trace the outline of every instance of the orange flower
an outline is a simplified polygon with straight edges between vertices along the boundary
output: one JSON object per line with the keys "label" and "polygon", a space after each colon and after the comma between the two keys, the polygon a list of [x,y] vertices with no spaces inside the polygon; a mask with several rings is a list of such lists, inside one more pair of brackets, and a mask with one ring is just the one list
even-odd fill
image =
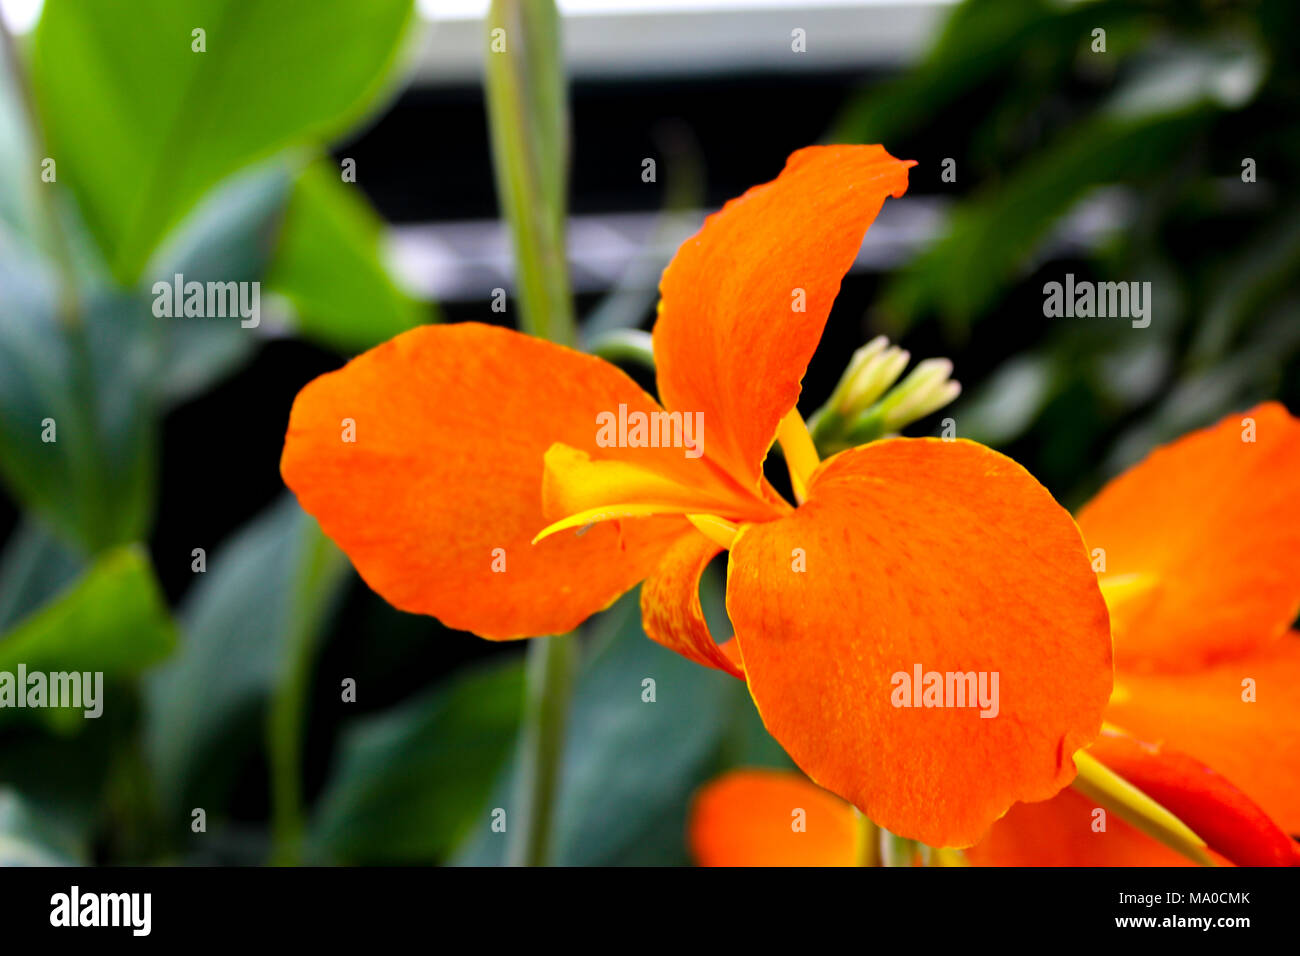
{"label": "orange flower", "polygon": [[[987,448],[965,441],[893,439],[853,448],[819,464],[794,404],[843,276],[886,197],[905,192],[908,166],[877,147],[837,146],[797,151],[778,178],[730,202],[683,245],[664,274],[654,344],[661,406],[619,370],[599,359],[498,328],[474,324],[417,328],[304,387],[293,406],[282,463],[283,478],[374,589],[395,605],[494,640],[566,632],[640,582],[646,633],[681,654],[745,679],[767,727],[807,773],[891,829],[937,844],[968,845],[1016,800],[1046,799],[1074,777],[1069,755],[1095,737],[1112,681],[1107,616],[1076,525],[1024,468]],[[927,671],[995,673],[1000,679],[998,717],[984,720],[975,708],[896,708],[891,675]],[[729,547],[727,606],[737,637],[720,647],[706,628],[698,597],[698,576],[723,547]],[[763,478],[764,457],[779,438],[800,504],[792,509]],[[673,438],[645,448],[633,422],[652,421]]]}
{"label": "orange flower", "polygon": [[[1268,403],[1163,448],[1107,486],[1078,517],[1088,544],[1106,565],[1100,579],[1110,607],[1118,672],[1106,719],[1134,734],[1109,729],[1089,749],[1090,754],[1181,819],[1224,860],[1246,865],[1288,865],[1300,858],[1289,833],[1300,832],[1300,636],[1288,631],[1300,605],[1300,423],[1276,403]],[[851,808],[793,774],[738,771],[710,784],[696,797],[689,842],[702,864],[851,863],[854,848],[841,835],[853,823]],[[1113,816],[1099,829],[1096,803],[1073,789],[1045,802],[1016,804],[966,856],[972,863],[994,865],[1187,865],[1188,860]],[[790,808],[808,806],[807,833],[790,836]]]}
{"label": "orange flower", "polygon": [[[1116,684],[1106,720],[1137,738],[1209,767],[1243,794],[1239,813],[1255,812],[1275,821],[1279,832],[1300,834],[1300,637],[1289,630],[1300,608],[1300,423],[1278,403],[1265,403],[1160,449],[1105,487],[1078,515],[1089,548],[1104,550],[1106,568],[1100,579],[1110,607],[1116,659]],[[1095,833],[1089,825],[1093,804],[1071,792],[1047,803],[1015,807],[971,853],[972,860],[994,863],[1104,865],[1114,862],[1151,865],[1175,861],[1170,851],[1113,820],[1105,833]],[[1276,844],[1276,853],[1215,847],[1214,833],[1198,831],[1216,850],[1244,862],[1289,862],[1293,841]],[[1196,830],[1190,811],[1165,804]]]}

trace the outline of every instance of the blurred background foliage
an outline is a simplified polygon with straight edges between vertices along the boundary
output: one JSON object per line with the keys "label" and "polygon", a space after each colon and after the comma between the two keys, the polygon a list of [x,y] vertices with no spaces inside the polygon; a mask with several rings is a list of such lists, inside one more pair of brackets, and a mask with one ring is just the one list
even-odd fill
{"label": "blurred background foliage", "polygon": [[[461,152],[488,169],[481,87],[437,105],[448,119],[473,111],[472,137],[392,130],[421,94],[402,90],[420,31],[412,0],[297,0],[243,6],[231,0],[136,0],[129,13],[97,0],[47,1],[35,31],[6,43],[0,81],[0,477],[0,669],[103,670],[109,696],[102,719],[81,720],[59,711],[0,711],[0,862],[499,863],[506,852],[489,814],[512,799],[525,674],[519,646],[490,644],[393,610],[372,594],[278,483],[278,451],[293,394],[314,375],[411,326],[440,318],[502,321],[483,301],[438,308],[397,280],[385,250],[393,193],[366,176],[368,149],[418,149],[421,175],[437,183]],[[1294,3],[980,0],[952,6],[924,56],[900,71],[858,70],[819,86],[773,77],[708,82],[718,125],[699,121],[677,88],[681,115],[647,133],[663,169],[654,239],[621,278],[577,297],[580,342],[651,323],[662,254],[698,225],[698,211],[776,173],[785,154],[812,140],[876,142],[919,162],[908,197],[941,201],[938,225],[898,268],[850,275],[805,384],[804,415],[826,399],[852,348],[885,331],[921,357],[948,355],[966,389],[951,413],[961,433],[1013,454],[1071,507],[1155,444],[1264,397],[1300,407],[1300,234],[1297,7]],[[762,728],[741,683],[690,663],[643,638],[635,593],[586,625],[559,791],[555,857],[560,863],[686,863],[682,824],[693,789],[728,766],[789,764]],[[601,88],[576,89],[571,208],[598,206],[602,164],[639,183],[641,144],[622,153],[613,134],[623,102]],[[1148,329],[1121,320],[1044,318],[1042,285],[1071,271],[1080,277],[1152,282],[1156,307]],[[188,280],[262,281],[262,323],[153,317],[150,287],[178,272]],[[719,572],[705,577],[701,597],[719,638],[728,634]],[[566,127],[554,90],[531,89],[550,123],[542,133],[562,137]],[[359,184],[343,181],[340,156],[361,155]],[[535,210],[541,228],[556,228],[563,210]],[[545,270],[520,279],[554,295]],[[191,51],[193,26],[206,28],[206,53]],[[56,182],[41,181],[43,158],[56,159]],[[644,678],[656,680],[655,704],[642,701]],[[1092,51],[1095,28],[1106,29],[1106,53]],[[42,441],[44,419],[56,422],[57,442]],[[956,181],[942,179],[943,159],[955,159]]]}
{"label": "blurred background foliage", "polygon": [[[1141,457],[1152,446],[1264,397],[1300,402],[1297,351],[1300,347],[1300,195],[1293,172],[1300,167],[1299,76],[1293,38],[1300,12],[1294,3],[1142,2],[1053,3],[1042,0],[988,0],[956,6],[924,63],[850,103],[834,125],[833,140],[894,143],[900,156],[941,128],[956,164],[958,198],[935,242],[886,282],[872,315],[880,330],[905,336],[931,325],[946,351],[965,350],[976,337],[998,341],[1000,364],[988,369],[958,360],[958,375],[971,387],[954,413],[962,432],[1024,460],[1067,504],[1078,505],[1107,477]],[[1081,279],[1151,281],[1156,308],[1150,328],[1133,329],[1113,320],[1043,320],[1042,286],[1069,271]],[[1091,200],[1110,215],[1095,243],[1087,250],[1062,248],[1061,224]],[[933,185],[940,172],[933,158],[920,173]],[[1096,28],[1105,29],[1106,53],[1093,52]]]}

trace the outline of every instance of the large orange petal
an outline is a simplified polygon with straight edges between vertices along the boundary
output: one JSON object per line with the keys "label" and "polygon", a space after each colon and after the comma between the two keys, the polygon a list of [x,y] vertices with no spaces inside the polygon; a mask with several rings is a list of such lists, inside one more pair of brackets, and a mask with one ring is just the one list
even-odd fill
{"label": "large orange petal", "polygon": [[996,822],[980,842],[966,850],[967,861],[976,866],[1064,866],[1087,867],[1163,866],[1193,866],[1198,865],[1097,806],[1093,801],[1070,787],[1049,800],[1031,803],[1018,803],[1003,817]]}
{"label": "large orange petal", "polygon": [[[654,518],[598,526],[583,534],[559,534],[534,546],[530,540],[547,525],[542,506],[543,459],[548,447],[559,441],[596,457],[612,457],[667,474],[683,484],[714,489],[720,482],[704,461],[685,458],[680,449],[597,448],[596,415],[620,406],[654,412],[659,406],[619,369],[598,359],[505,329],[476,324],[423,327],[404,334],[306,385],[293,404],[281,465],[283,479],[326,532],[347,553],[366,582],[399,609],[434,615],[448,625],[498,640],[567,631],[649,575],[677,536],[694,532],[682,517]],[[355,441],[346,441],[348,422],[354,423]]]}
{"label": "large orange petal", "polygon": [[906,189],[909,163],[892,158],[881,146],[808,147],[791,155],[778,179],[752,189],[707,219],[700,232],[683,244],[662,277],[659,316],[653,331],[660,398],[669,409],[702,413],[708,426],[708,454],[750,489],[759,485],[762,463],[784,415],[795,406],[806,367],[815,350],[842,279],[856,256],[864,234],[888,196],[901,196]]}
{"label": "large orange petal", "polygon": [[[1089,549],[1103,548],[1107,564],[1103,582],[1132,577],[1145,583],[1111,605],[1117,667],[1123,672],[1142,670],[1193,670],[1282,635],[1300,609],[1300,423],[1278,403],[1266,403],[1161,448],[1109,484],[1077,517]],[[1254,441],[1243,441],[1246,419],[1253,420]]]}
{"label": "large orange petal", "polygon": [[1179,750],[1142,742],[1127,734],[1108,730],[1089,748],[1089,754],[1167,809],[1200,836],[1210,848],[1239,866],[1291,866],[1300,862],[1297,846],[1263,810],[1221,774]]}
{"label": "large orange petal", "polygon": [[714,640],[703,614],[699,596],[700,577],[709,563],[723,549],[700,533],[681,536],[664,557],[656,570],[643,584],[641,598],[643,623],[647,636],[698,663],[719,669],[739,678],[744,675],[734,661]]}
{"label": "large orange petal", "polygon": [[694,799],[688,822],[688,843],[697,862],[703,866],[851,866],[855,864],[857,823],[850,806],[797,774],[772,770],[738,770],[725,774],[701,788]]}
{"label": "large orange petal", "polygon": [[[1143,740],[1169,745],[1208,765],[1233,782],[1289,833],[1300,834],[1300,690],[1300,635],[1292,634],[1248,654],[1195,673],[1163,675],[1120,675],[1107,714],[1107,720]],[[1252,690],[1255,700],[1246,700]]]}
{"label": "large orange petal", "polygon": [[[935,846],[969,846],[1016,800],[1046,799],[1072,780],[1071,754],[1097,734],[1111,686],[1110,642],[1105,607],[1076,527],[1069,516],[1021,466],[994,451],[970,442],[895,438],[843,452],[819,466],[805,502],[789,519],[743,528],[730,555],[728,606],[751,692],[768,729],[812,780],[849,800],[882,827]],[[983,673],[998,676],[998,715],[982,719],[980,707],[894,707],[894,674],[912,676],[917,665],[925,672]]]}

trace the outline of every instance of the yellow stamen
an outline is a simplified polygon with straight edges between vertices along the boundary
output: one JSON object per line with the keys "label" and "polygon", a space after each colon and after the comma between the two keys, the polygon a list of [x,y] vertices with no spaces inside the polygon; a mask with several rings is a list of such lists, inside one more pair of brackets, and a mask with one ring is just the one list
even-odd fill
{"label": "yellow stamen", "polygon": [[813,440],[803,420],[796,409],[792,409],[780,422],[776,436],[786,460],[796,501],[801,504],[806,498],[807,486],[813,472],[820,462]]}
{"label": "yellow stamen", "polygon": [[1196,862],[1209,866],[1217,865],[1207,851],[1205,842],[1183,822],[1157,802],[1084,751],[1079,751],[1074,754],[1078,775],[1073,784],[1076,789],[1148,835]]}
{"label": "yellow stamen", "polygon": [[686,514],[688,519],[700,532],[726,550],[730,550],[738,533],[738,527],[715,515],[707,514]]}

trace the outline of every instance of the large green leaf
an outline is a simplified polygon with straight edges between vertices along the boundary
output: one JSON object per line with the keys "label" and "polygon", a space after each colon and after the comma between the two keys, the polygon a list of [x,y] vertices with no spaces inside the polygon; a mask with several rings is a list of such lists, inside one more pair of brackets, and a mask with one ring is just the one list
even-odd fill
{"label": "large green leaf", "polygon": [[[15,672],[21,663],[28,672],[102,672],[106,681],[138,674],[170,653],[175,643],[175,629],[147,556],[137,547],[126,547],[106,553],[72,586],[15,625],[0,641],[0,671]],[[64,727],[73,726],[81,713],[75,710],[51,709],[39,712]],[[6,709],[0,713],[5,718],[32,712]]]}
{"label": "large green leaf", "polygon": [[40,514],[64,538],[92,552],[145,537],[151,516],[156,444],[152,388],[158,357],[152,341],[159,333],[142,299],[103,288],[87,290],[75,320],[57,318],[56,280],[43,261],[13,249],[0,251],[0,472],[23,503]]}
{"label": "large green leaf", "polygon": [[444,685],[386,713],[360,721],[345,733],[334,773],[321,800],[312,831],[310,853],[317,857],[346,863],[419,863],[441,861],[475,824],[501,768],[513,747],[523,704],[523,667],[516,659],[504,665],[472,669]]}
{"label": "large green leaf", "polygon": [[432,318],[431,310],[398,288],[383,261],[380,220],[354,185],[344,185],[337,168],[322,159],[301,172],[291,195],[278,248],[266,280],[270,289],[285,296],[295,308],[297,329],[302,335],[346,352],[360,351]]}
{"label": "large green leaf", "polygon": [[[188,281],[250,282],[261,281],[278,239],[290,186],[290,174],[283,162],[274,162],[239,175],[208,195],[154,258],[148,273],[170,283],[178,273]],[[263,339],[263,329],[245,328],[235,319],[174,317],[159,321],[161,361],[155,388],[162,406],[170,406],[204,390],[246,360]]]}
{"label": "large green leaf", "polygon": [[175,630],[147,555],[138,547],[126,547],[107,553],[64,593],[18,623],[0,639],[0,670],[13,670],[21,661],[29,671],[85,670],[105,672],[105,676],[134,675],[167,655],[175,644]]}
{"label": "large green leaf", "polygon": [[146,688],[146,750],[157,780],[161,809],[175,820],[194,806],[206,807],[210,815],[221,805],[241,762],[263,743],[267,699],[299,642],[318,633],[345,579],[346,561],[294,501],[285,497],[207,559],[207,569],[198,579],[179,610],[183,636],[180,650],[167,665],[149,676]]}
{"label": "large green leaf", "polygon": [[[228,0],[61,0],[46,5],[35,35],[32,75],[51,155],[57,160],[59,181],[70,185],[115,277],[127,285],[136,279],[157,243],[212,186],[240,168],[294,144],[324,142],[352,125],[383,89],[414,11],[411,0],[279,0],[260,4]],[[194,51],[194,30],[204,30],[205,53]]]}

